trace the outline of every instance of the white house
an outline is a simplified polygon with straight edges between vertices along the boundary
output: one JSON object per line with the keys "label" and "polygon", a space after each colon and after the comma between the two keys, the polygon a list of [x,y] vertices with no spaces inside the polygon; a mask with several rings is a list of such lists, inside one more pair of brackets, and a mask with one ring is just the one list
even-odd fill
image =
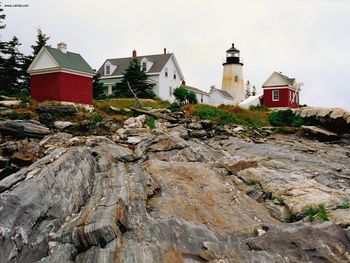
{"label": "white house", "polygon": [[198,103],[208,104],[211,105],[215,105],[215,106],[223,104],[230,105],[234,104],[234,99],[228,92],[223,90],[217,89],[215,87],[211,87],[209,92],[206,92],[194,87],[186,85],[185,81],[182,82],[182,87],[186,88],[186,89],[195,93],[198,101]]}
{"label": "white house", "polygon": [[141,66],[141,68],[155,84],[154,91],[157,96],[163,100],[174,101],[173,92],[175,88],[179,87],[184,77],[177,61],[173,53],[167,53],[165,48],[163,54],[150,55],[144,56],[137,56],[136,49],[132,53],[132,57],[109,59],[105,61],[97,72],[100,76],[100,80],[106,88],[105,93],[110,96],[113,92],[113,88],[116,83],[120,82],[132,59],[137,59]]}

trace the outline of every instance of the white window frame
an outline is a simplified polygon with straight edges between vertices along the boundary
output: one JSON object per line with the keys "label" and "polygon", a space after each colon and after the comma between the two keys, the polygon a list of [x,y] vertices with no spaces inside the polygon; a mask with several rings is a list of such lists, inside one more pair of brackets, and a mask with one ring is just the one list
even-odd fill
{"label": "white window frame", "polygon": [[[111,65],[107,64],[106,66],[105,64],[105,75],[111,75]],[[109,72],[107,74],[107,67],[108,69]]]}
{"label": "white window frame", "polygon": [[[279,101],[280,97],[280,93],[279,90],[272,90],[272,101]],[[275,98],[275,94],[277,94],[277,97],[276,95],[277,99],[275,99]]]}
{"label": "white window frame", "polygon": [[113,94],[113,86],[112,85],[108,85],[107,88],[107,94],[108,96]]}
{"label": "white window frame", "polygon": [[174,72],[173,78],[176,79],[177,77],[177,73],[175,69]]}
{"label": "white window frame", "polygon": [[165,67],[165,77],[168,77],[168,69],[169,68]]}

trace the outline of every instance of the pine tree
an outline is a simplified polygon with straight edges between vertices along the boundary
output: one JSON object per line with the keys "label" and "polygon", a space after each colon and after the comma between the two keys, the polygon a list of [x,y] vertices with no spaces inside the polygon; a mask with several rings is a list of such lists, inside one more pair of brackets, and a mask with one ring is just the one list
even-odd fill
{"label": "pine tree", "polygon": [[[6,43],[2,41],[2,38],[0,33],[0,94],[4,94],[5,92],[5,88],[2,84],[2,79],[4,78],[5,64],[5,57],[3,53],[4,48],[5,50]],[[2,4],[0,1],[0,30],[5,28],[6,26],[4,23],[5,18],[6,16],[3,12]]]}
{"label": "pine tree", "polygon": [[153,92],[153,88],[155,84],[150,81],[144,71],[141,70],[141,67],[137,59],[133,59],[130,63],[129,67],[127,68],[121,81],[121,82],[116,84],[115,89],[114,95],[117,97],[124,98],[133,97],[133,95],[129,89],[127,83],[129,83],[133,91],[137,96],[139,98],[153,98],[157,95]]}
{"label": "pine tree", "polygon": [[256,94],[256,89],[255,85],[253,85],[252,90],[252,96],[255,96]]}
{"label": "pine tree", "polygon": [[5,29],[6,26],[3,21],[4,21],[6,16],[3,12],[2,4],[0,1],[0,29]]}
{"label": "pine tree", "polygon": [[246,91],[245,98],[249,98],[247,97],[251,96],[250,84],[249,79],[246,83]]}
{"label": "pine tree", "polygon": [[26,72],[28,68],[43,46],[46,46],[47,42],[50,38],[50,37],[43,33],[40,27],[37,30],[37,39],[35,45],[31,45],[32,50],[32,54],[24,57],[24,61],[22,69],[23,79],[23,81],[21,85],[21,89],[24,93],[29,94],[30,85],[30,81],[29,74]]}
{"label": "pine tree", "polygon": [[10,41],[4,43],[3,48],[2,46],[1,53],[4,55],[0,69],[0,81],[1,93],[8,95],[17,95],[21,93],[21,85],[23,82],[23,76],[22,72],[24,59],[23,54],[19,50],[20,43],[18,39],[15,35]]}
{"label": "pine tree", "polygon": [[104,88],[103,84],[99,81],[100,77],[100,74],[96,74],[93,78],[93,84],[92,82],[93,88],[93,98],[96,99],[102,99],[106,97],[106,95],[104,93]]}

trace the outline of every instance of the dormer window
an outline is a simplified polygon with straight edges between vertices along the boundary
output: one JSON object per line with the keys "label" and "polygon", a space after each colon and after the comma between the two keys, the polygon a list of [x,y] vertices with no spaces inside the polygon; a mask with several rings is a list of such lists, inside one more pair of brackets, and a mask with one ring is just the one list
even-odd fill
{"label": "dormer window", "polygon": [[166,66],[165,71],[165,77],[168,77],[168,68]]}
{"label": "dormer window", "polygon": [[110,75],[111,74],[110,65],[106,65],[105,68],[105,75]]}
{"label": "dormer window", "polygon": [[142,62],[142,71],[146,72],[147,68],[147,63],[146,62]]}

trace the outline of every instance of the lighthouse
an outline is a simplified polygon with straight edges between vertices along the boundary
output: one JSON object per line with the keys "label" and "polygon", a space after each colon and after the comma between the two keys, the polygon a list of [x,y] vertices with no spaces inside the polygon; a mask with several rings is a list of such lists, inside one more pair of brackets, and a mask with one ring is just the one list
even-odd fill
{"label": "lighthouse", "polygon": [[223,64],[223,72],[222,85],[221,89],[229,93],[234,99],[234,104],[238,104],[245,99],[245,91],[244,84],[242,66],[243,68],[243,62],[240,56],[240,52],[232,43],[232,47],[226,51],[226,60]]}

